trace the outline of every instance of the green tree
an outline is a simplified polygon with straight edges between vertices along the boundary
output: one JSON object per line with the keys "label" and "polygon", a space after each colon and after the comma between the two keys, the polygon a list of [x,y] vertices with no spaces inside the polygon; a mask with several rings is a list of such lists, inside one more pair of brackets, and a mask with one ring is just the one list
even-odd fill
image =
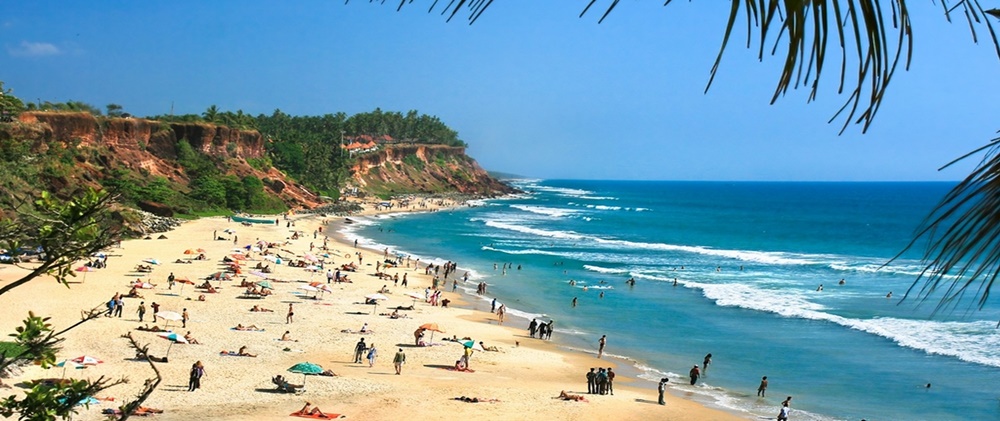
{"label": "green tree", "polygon": [[12,120],[20,113],[26,110],[26,107],[22,100],[15,96],[13,94],[11,89],[4,89],[4,82],[0,80],[0,122],[7,122]]}
{"label": "green tree", "polygon": [[207,108],[205,112],[202,113],[202,117],[203,117],[205,121],[212,123],[219,123],[220,114],[217,106],[213,104]]}
{"label": "green tree", "polygon": [[225,208],[227,204],[226,200],[227,196],[225,186],[218,180],[211,176],[201,176],[191,181],[191,196],[195,198],[203,201],[211,207],[221,208]]}
{"label": "green tree", "polygon": [[[114,196],[104,193],[89,190],[72,200],[61,201],[44,191],[37,200],[20,199],[11,216],[0,216],[0,246],[13,251],[16,255],[29,249],[41,251],[41,262],[28,268],[27,274],[0,287],[0,296],[45,275],[51,276],[58,282],[69,287],[67,279],[75,274],[71,270],[72,263],[86,258],[118,241],[119,233],[109,207]],[[51,420],[72,417],[78,402],[107,388],[125,382],[126,379],[110,379],[102,376],[94,380],[75,380],[55,385],[36,384],[22,396],[12,395],[0,400],[0,415],[10,418],[16,414],[21,420]],[[0,371],[10,365],[34,362],[46,367],[54,365],[62,335],[81,324],[98,317],[101,311],[98,307],[85,312],[79,322],[58,331],[44,318],[29,312],[28,316],[12,336],[18,346],[15,352],[0,354]],[[125,408],[135,407],[145,400],[160,381],[159,372],[153,367],[157,377],[149,381],[137,401],[126,403]],[[142,354],[146,349],[130,341]]]}
{"label": "green tree", "polygon": [[106,105],[106,112],[107,116],[112,117],[120,117],[124,115],[123,107],[118,104],[111,103],[111,104]]}

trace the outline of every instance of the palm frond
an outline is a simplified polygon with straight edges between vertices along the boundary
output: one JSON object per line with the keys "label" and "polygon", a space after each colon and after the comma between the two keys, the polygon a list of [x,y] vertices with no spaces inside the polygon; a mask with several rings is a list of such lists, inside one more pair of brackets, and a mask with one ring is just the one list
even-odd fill
{"label": "palm frond", "polygon": [[890,263],[919,244],[925,244],[922,260],[925,264],[918,277],[907,291],[904,300],[913,294],[922,302],[928,298],[941,294],[935,311],[958,306],[967,293],[972,293],[979,308],[983,307],[989,299],[990,290],[1000,274],[1000,187],[1000,137],[991,140],[989,144],[961,157],[941,169],[985,150],[986,154],[974,171],[951,190],[934,209],[921,225],[915,238]]}
{"label": "palm frond", "polygon": [[[905,56],[904,68],[908,69],[912,55],[913,43],[910,13],[904,0],[731,0],[730,14],[718,54],[712,67],[705,91],[712,86],[740,14],[745,14],[748,49],[753,43],[753,28],[758,27],[758,59],[763,61],[768,34],[774,34],[775,40],[771,55],[777,55],[780,46],[784,46],[784,61],[775,90],[770,101],[774,103],[791,89],[805,88],[809,90],[807,102],[816,99],[828,59],[828,48],[839,49],[840,57],[838,94],[844,94],[847,86],[847,99],[829,120],[843,119],[840,134],[853,122],[862,126],[862,132],[866,132],[874,120],[901,59]],[[1000,43],[986,15],[1000,16],[999,9],[984,10],[977,0],[940,0],[945,16],[950,21],[953,13],[961,12],[966,18],[974,42],[979,42],[977,27],[985,27],[1000,58]],[[440,11],[449,21],[465,9],[470,25],[477,21],[493,0],[450,0]],[[619,4],[621,0],[607,0],[597,23],[602,23]],[[589,13],[598,0],[584,0],[585,5],[579,17]],[[400,0],[397,10],[415,0]],[[440,1],[433,0],[427,12],[432,12]],[[849,61],[856,67],[855,71],[848,72]],[[664,7],[673,1],[664,0]]]}

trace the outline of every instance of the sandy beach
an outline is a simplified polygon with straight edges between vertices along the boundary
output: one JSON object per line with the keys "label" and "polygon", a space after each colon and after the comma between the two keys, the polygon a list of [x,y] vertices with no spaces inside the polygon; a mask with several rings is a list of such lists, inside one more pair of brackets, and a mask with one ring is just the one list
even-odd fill
{"label": "sandy beach", "polygon": [[[170,345],[169,362],[158,364],[164,381],[144,405],[166,411],[154,418],[178,420],[202,417],[213,419],[287,419],[308,400],[326,412],[343,414],[352,419],[452,419],[458,415],[475,419],[637,419],[716,420],[741,419],[734,415],[705,407],[681,396],[668,396],[666,406],[656,404],[656,391],[622,376],[616,377],[614,395],[586,395],[585,373],[592,366],[615,367],[614,362],[560,350],[554,344],[528,337],[525,325],[498,325],[495,314],[463,307],[462,297],[446,288],[442,296],[452,301],[449,307],[434,306],[405,294],[423,295],[432,282],[421,267],[390,268],[385,273],[407,275],[409,285],[405,288],[375,277],[376,263],[383,260],[383,251],[357,249],[333,235],[323,252],[323,234],[313,235],[327,221],[317,216],[292,217],[294,224],[244,226],[220,217],[187,222],[161,239],[123,241],[122,247],[108,250],[108,267],[75,277],[70,289],[44,277],[4,295],[0,331],[12,333],[29,311],[50,317],[57,330],[78,321],[82,310],[104,305],[115,293],[127,293],[136,278],[157,286],[139,291],[143,298],[126,298],[122,317],[101,317],[71,331],[62,346],[59,359],[88,355],[101,359],[104,363],[84,369],[67,369],[66,378],[128,377],[131,382],[108,389],[99,398],[115,398],[83,410],[73,419],[88,420],[102,419],[101,409],[116,407],[121,400],[132,398],[153,373],[146,362],[137,361],[122,335],[130,332],[156,356],[163,356]],[[325,270],[316,273],[263,260],[261,253],[253,253],[241,273],[229,281],[211,281],[218,292],[197,300],[205,291],[180,283],[168,290],[168,274],[200,284],[208,276],[225,268],[219,262],[233,250],[260,241],[279,244],[268,250],[286,259],[308,254],[312,243],[316,257],[327,253],[326,268],[357,261],[360,250],[362,263],[357,272],[346,272],[351,283],[330,283],[331,293],[318,294],[299,289],[313,280],[327,284]],[[189,312],[186,329],[170,321],[170,329],[182,335],[189,331],[201,344],[175,344],[136,327],[151,323],[151,310],[140,323],[136,311],[141,303],[159,303],[161,311]],[[273,295],[260,299],[245,299],[240,280],[258,281],[264,278],[249,274],[258,262],[272,266]],[[444,340],[453,337],[479,340],[499,351],[476,351],[471,358],[472,373],[448,370],[464,352],[462,344]],[[22,393],[21,381],[62,376],[63,369],[30,366],[17,378],[5,379],[6,393]],[[379,351],[374,367],[353,362],[355,344],[362,338]],[[414,346],[414,331],[423,323],[437,323],[444,333],[434,333],[433,346]],[[300,362],[312,362],[338,374],[334,377],[291,374],[286,369]],[[188,372],[195,361],[203,362],[206,373],[200,390],[188,392]],[[270,379],[279,373],[297,385],[305,382],[305,393],[279,393]],[[24,270],[5,264],[0,267],[0,283],[16,279]],[[378,292],[384,284],[390,290],[377,306],[363,304],[366,295]],[[392,358],[401,347],[407,358],[401,375],[395,375]],[[587,396],[589,402],[564,401],[556,398],[562,390]],[[134,272],[143,259],[158,259],[151,273]],[[398,311],[407,317],[395,319],[379,314],[391,312],[393,307],[412,305],[415,309]],[[234,351],[243,346],[257,357],[223,356],[220,351]],[[193,260],[184,250],[204,248],[207,260]],[[262,331],[232,331],[237,324],[258,326]],[[462,395],[490,402],[469,403],[453,399]],[[288,305],[294,306],[294,322],[286,323]],[[371,334],[343,332],[360,330],[366,322]],[[269,312],[250,312],[253,305],[273,310]],[[279,341],[287,330],[293,341]],[[300,231],[299,239],[291,239],[294,230]]]}

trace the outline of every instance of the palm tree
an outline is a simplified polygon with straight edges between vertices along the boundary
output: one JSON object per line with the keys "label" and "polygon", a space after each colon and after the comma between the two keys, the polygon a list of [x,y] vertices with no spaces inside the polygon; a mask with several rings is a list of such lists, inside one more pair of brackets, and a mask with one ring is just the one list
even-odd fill
{"label": "palm tree", "polygon": [[213,104],[209,107],[202,114],[202,116],[206,122],[213,123],[217,123],[219,120],[219,111],[216,105]]}
{"label": "palm tree", "polygon": [[[784,52],[784,65],[771,102],[788,93],[789,89],[808,88],[810,101],[816,97],[820,79],[832,60],[839,69],[839,93],[847,92],[847,101],[833,118],[842,117],[841,134],[851,123],[860,124],[862,132],[867,131],[876,116],[885,93],[901,60],[908,68],[912,52],[913,32],[907,0],[731,0],[730,14],[722,43],[706,87],[710,87],[738,21],[745,21],[748,39],[756,32],[758,56],[763,60],[766,50]],[[958,159],[982,154],[986,157],[974,171],[947,194],[922,224],[915,239],[905,247],[904,252],[925,240],[928,245],[923,255],[924,268],[907,293],[922,301],[941,293],[938,309],[956,306],[969,293],[981,309],[986,303],[991,289],[1000,274],[1000,140],[995,137],[986,145]],[[1000,19],[1000,9],[984,10],[978,0],[942,0],[940,4],[947,20],[958,13],[966,18],[974,41],[979,39],[978,31],[986,30],[1000,58],[1000,45],[988,15]],[[446,3],[442,12],[450,22],[461,10],[467,13],[469,25],[475,23],[493,1],[454,0]],[[608,17],[621,0],[611,0],[598,19],[598,24]],[[579,16],[585,16],[598,0],[588,0]],[[839,57],[827,56],[830,45],[839,50]],[[778,37],[773,46],[764,45],[768,36]],[[433,11],[439,2],[433,1],[428,12]],[[852,61],[855,69],[848,72],[848,61]],[[412,2],[400,1],[399,8]]]}

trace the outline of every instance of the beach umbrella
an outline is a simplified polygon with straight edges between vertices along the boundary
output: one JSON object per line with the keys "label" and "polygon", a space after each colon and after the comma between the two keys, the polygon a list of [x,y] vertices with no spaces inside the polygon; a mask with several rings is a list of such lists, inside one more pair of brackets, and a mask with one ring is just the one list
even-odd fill
{"label": "beach umbrella", "polygon": [[308,285],[302,285],[297,288],[308,292],[315,292],[314,299],[317,296],[320,289],[314,286]]}
{"label": "beach umbrella", "polygon": [[253,271],[249,274],[256,276],[264,278],[266,278],[270,275],[261,271]]}
{"label": "beach umbrella", "polygon": [[429,343],[433,343],[433,336],[434,332],[437,332],[444,333],[444,331],[440,329],[436,323],[426,323],[418,327],[421,329],[432,331]]}
{"label": "beach umbrella", "polygon": [[192,281],[187,277],[182,277],[180,278],[175,278],[175,282],[181,283],[182,285],[180,291],[182,294],[184,287],[185,284],[189,284],[194,285],[194,282]]}
{"label": "beach umbrella", "polygon": [[270,289],[274,289],[272,284],[270,281],[264,280],[263,281],[259,281],[255,284],[262,288]]}
{"label": "beach umbrella", "polygon": [[230,257],[236,260],[246,260],[246,256],[244,254],[234,253],[230,255]]}
{"label": "beach umbrella", "polygon": [[184,337],[175,333],[168,332],[160,333],[159,332],[158,336],[165,339],[171,341],[169,346],[168,344],[168,349],[166,350],[164,358],[166,358],[169,356],[169,352],[171,348],[174,343],[182,343],[187,344],[188,342]]}
{"label": "beach umbrella", "polygon": [[62,378],[65,378],[66,367],[71,367],[75,369],[81,369],[86,367],[84,365],[68,359],[60,362],[55,365],[59,367],[63,367]]}
{"label": "beach umbrella", "polygon": [[206,252],[206,250],[202,248],[199,248],[195,250],[198,251],[196,252],[202,253]]}
{"label": "beach umbrella", "polygon": [[412,298],[414,300],[411,304],[411,306],[415,305],[416,300],[422,300],[424,299],[424,295],[412,292],[408,292],[410,293],[403,294],[405,295]]}
{"label": "beach umbrella", "polygon": [[169,321],[180,321],[184,318],[181,314],[171,311],[161,311],[155,314],[156,317],[162,318],[168,321],[165,325],[166,329],[169,325]]}
{"label": "beach umbrella", "polygon": [[83,355],[72,359],[71,361],[85,366],[88,365],[95,365],[103,363],[103,361],[95,357],[87,355]]}
{"label": "beach umbrella", "polygon": [[308,253],[304,255],[304,259],[311,262],[315,262],[314,263],[319,261],[319,259],[313,255]]}
{"label": "beach umbrella", "polygon": [[81,282],[85,282],[87,274],[87,273],[96,271],[96,269],[92,267],[88,266],[80,266],[75,269],[75,271],[79,272],[83,272],[84,274],[83,278]]}
{"label": "beach umbrella", "polygon": [[482,346],[477,343],[473,340],[469,340],[462,343],[464,347],[473,349],[479,351],[485,351],[482,347]]}
{"label": "beach umbrella", "polygon": [[231,280],[231,276],[229,273],[223,272],[217,272],[209,276],[210,279],[219,280],[223,279],[227,280]]}
{"label": "beach umbrella", "polygon": [[273,255],[266,255],[262,257],[264,258],[262,259],[275,263],[280,260],[279,258]]}
{"label": "beach umbrella", "polygon": [[385,296],[385,295],[377,293],[373,294],[372,294],[365,296],[366,299],[374,301],[374,305],[372,314],[374,314],[377,309],[377,302],[382,300],[386,300],[389,298]]}
{"label": "beach umbrella", "polygon": [[305,376],[310,374],[315,375],[322,373],[324,371],[321,366],[313,363],[307,362],[302,362],[297,364],[296,364],[289,368],[288,371],[294,373],[300,373],[304,375],[303,380],[303,388],[305,384]]}
{"label": "beach umbrella", "polygon": [[193,249],[187,249],[182,253],[188,255],[198,253]]}
{"label": "beach umbrella", "polygon": [[317,271],[322,269],[322,268],[316,265],[308,265],[310,266],[306,266],[304,269],[308,271]]}
{"label": "beach umbrella", "polygon": [[157,259],[149,258],[141,260],[143,261],[143,262],[155,265],[159,265],[160,263]]}

